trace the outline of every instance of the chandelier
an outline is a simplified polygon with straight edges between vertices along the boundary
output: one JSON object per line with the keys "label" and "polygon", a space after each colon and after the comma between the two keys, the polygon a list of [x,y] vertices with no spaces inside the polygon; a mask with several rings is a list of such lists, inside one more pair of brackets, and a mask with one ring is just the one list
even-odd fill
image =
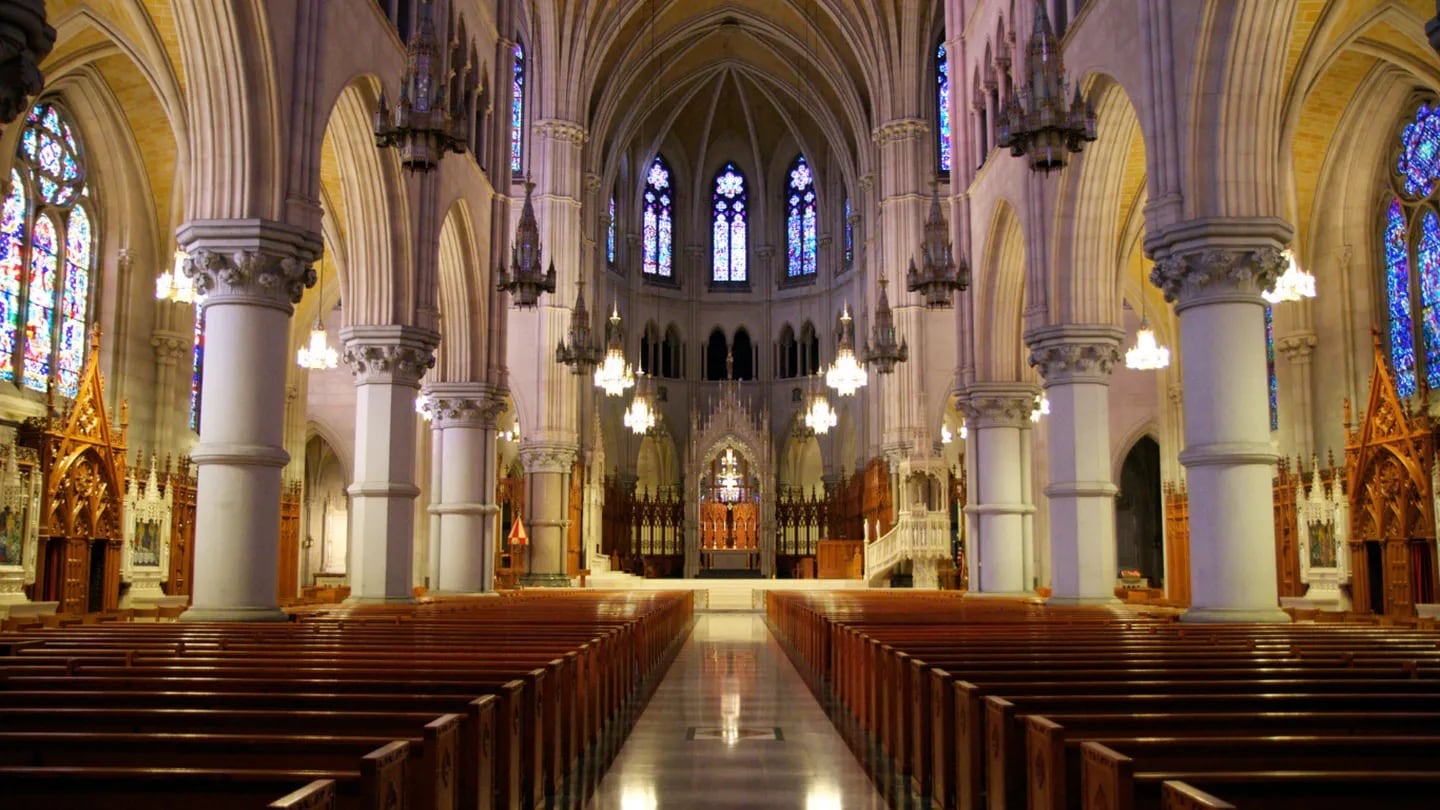
{"label": "chandelier", "polygon": [[1031,169],[1047,173],[1065,166],[1067,152],[1079,153],[1085,143],[1096,140],[1096,120],[1093,107],[1083,98],[1078,83],[1068,104],[1069,84],[1065,77],[1062,54],[1042,0],[1037,0],[1033,30],[1027,53],[1025,85],[1009,94],[999,122],[998,145],[1017,157],[1028,155]]}
{"label": "chandelier", "polygon": [[502,263],[496,270],[496,289],[512,293],[516,306],[520,308],[534,308],[541,292],[554,294],[556,272],[552,261],[548,269],[542,270],[540,238],[532,202],[534,183],[527,178],[525,182],[525,196],[512,249],[511,267],[508,271]]}
{"label": "chandelier", "polygon": [[[433,0],[424,0],[420,8],[418,23],[407,45],[406,66],[401,80],[399,100],[392,112],[388,107],[383,90],[371,122],[377,147],[398,147],[402,166],[411,171],[428,171],[434,168],[447,151],[463,152],[466,144],[468,116],[463,108],[457,110],[450,107],[449,78],[457,71],[447,69],[441,64],[432,16]],[[469,67],[465,65],[456,79],[462,84]]]}
{"label": "chandelier", "polygon": [[156,299],[187,304],[195,303],[198,297],[195,292],[194,281],[184,273],[183,268],[189,254],[183,250],[176,249],[174,256],[174,264],[172,269],[168,269],[159,274],[156,280]]}
{"label": "chandelier", "polygon": [[1034,423],[1038,423],[1042,416],[1048,416],[1051,412],[1051,406],[1050,402],[1045,394],[1041,393],[1036,395],[1030,416],[1030,420]]}
{"label": "chandelier", "polygon": [[833,427],[838,424],[838,414],[829,403],[817,374],[811,378],[810,389],[807,400],[807,405],[804,415],[804,424],[807,429],[817,435],[824,435]]}
{"label": "chandelier", "polygon": [[583,295],[584,283],[583,279],[577,282],[577,294],[575,306],[572,312],[568,335],[568,344],[564,340],[556,347],[556,361],[570,367],[572,373],[579,375],[590,373],[600,362],[602,349],[594,340],[590,319]]}
{"label": "chandelier", "polygon": [[918,271],[912,256],[907,273],[907,291],[923,293],[927,309],[950,309],[953,305],[953,293],[957,290],[963,291],[968,288],[970,279],[970,267],[963,255],[958,267],[954,259],[952,245],[948,235],[948,226],[942,214],[938,194],[938,184],[932,181],[932,197],[930,211],[924,226],[924,238],[921,245],[922,263]]}
{"label": "chandelier", "polygon": [[1148,318],[1143,317],[1136,335],[1136,346],[1126,351],[1125,362],[1127,368],[1139,370],[1156,370],[1168,367],[1170,360],[1170,349],[1158,345],[1155,335],[1148,322]]}
{"label": "chandelier", "polygon": [[721,460],[719,477],[717,478],[719,497],[723,502],[732,503],[738,501],[741,494],[741,480],[738,467],[738,461],[732,448],[727,448]]}
{"label": "chandelier", "polygon": [[954,435],[947,425],[942,424],[941,431],[941,440],[942,444],[948,444],[952,443],[954,439]]}
{"label": "chandelier", "polygon": [[[297,352],[297,363],[301,368],[309,370],[322,370],[333,369],[338,366],[338,352],[329,346],[327,333],[323,325],[317,301],[316,320],[307,346],[302,346]],[[323,278],[321,278],[317,286],[323,291]]]}
{"label": "chandelier", "polygon": [[[880,286],[879,299],[872,329],[874,341],[873,345],[867,340],[863,349],[863,361],[868,364],[874,364],[878,373],[885,374],[892,373],[896,364],[908,360],[908,344],[903,340],[897,341],[893,312],[889,303],[886,289],[888,281],[882,272],[878,280]],[[866,384],[862,380],[860,385]]]}
{"label": "chandelier", "polygon": [[646,434],[656,426],[657,417],[651,385],[648,376],[642,373],[630,406],[624,414],[623,419],[624,426],[630,429],[634,434]]}
{"label": "chandelier", "polygon": [[1282,253],[1287,263],[1286,270],[1277,279],[1273,291],[1262,292],[1263,299],[1271,305],[1317,297],[1316,280],[1312,274],[1300,268],[1292,249],[1287,249]]}
{"label": "chandelier", "polygon": [[840,332],[838,342],[836,360],[826,373],[826,385],[836,389],[840,396],[850,396],[868,383],[868,374],[855,355],[850,336],[851,317],[846,306],[842,312]]}
{"label": "chandelier", "polygon": [[609,319],[611,326],[607,349],[603,360],[594,372],[594,385],[603,389],[608,396],[621,396],[625,390],[635,384],[635,377],[630,366],[625,359],[621,342],[620,330],[621,318],[618,312],[618,306],[615,306]]}

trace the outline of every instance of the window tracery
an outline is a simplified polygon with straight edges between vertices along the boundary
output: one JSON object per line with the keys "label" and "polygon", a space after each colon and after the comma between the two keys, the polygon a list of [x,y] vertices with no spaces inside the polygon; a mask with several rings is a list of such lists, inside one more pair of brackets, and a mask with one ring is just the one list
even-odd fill
{"label": "window tracery", "polygon": [[657,154],[647,172],[643,203],[643,253],[642,274],[669,279],[673,274],[673,199],[672,172],[662,155]]}
{"label": "window tracery", "polygon": [[815,275],[817,269],[817,210],[813,176],[803,154],[797,156],[787,172],[786,194],[787,202],[787,277],[792,279]]}
{"label": "window tracery", "polygon": [[712,200],[712,281],[718,283],[743,283],[748,281],[746,238],[748,192],[744,175],[733,163],[727,163],[716,175]]}

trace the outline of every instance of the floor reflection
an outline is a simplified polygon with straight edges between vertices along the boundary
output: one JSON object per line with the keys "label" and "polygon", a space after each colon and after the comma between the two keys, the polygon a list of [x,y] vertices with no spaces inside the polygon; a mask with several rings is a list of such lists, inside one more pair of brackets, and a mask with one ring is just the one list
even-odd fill
{"label": "floor reflection", "polygon": [[799,810],[861,810],[886,806],[758,616],[754,614],[704,614],[588,805],[597,810],[647,810],[651,808],[795,808]]}

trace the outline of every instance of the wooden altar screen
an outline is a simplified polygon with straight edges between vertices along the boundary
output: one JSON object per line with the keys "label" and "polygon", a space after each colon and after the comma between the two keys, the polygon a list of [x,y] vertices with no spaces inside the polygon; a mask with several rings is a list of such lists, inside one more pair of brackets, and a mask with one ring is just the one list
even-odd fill
{"label": "wooden altar screen", "polygon": [[62,416],[51,405],[50,416],[27,420],[20,432],[20,443],[38,451],[43,484],[37,578],[40,601],[59,601],[58,612],[74,614],[116,609],[119,599],[126,433],[126,406],[122,404],[120,425],[111,426],[104,401],[103,382],[98,365],[100,354],[98,332],[91,337],[90,350],[76,396]]}
{"label": "wooden altar screen", "polygon": [[1357,430],[1351,431],[1350,404],[1346,401],[1346,488],[1350,503],[1349,549],[1352,563],[1352,599],[1354,611],[1402,616],[1413,615],[1417,603],[1433,601],[1436,573],[1434,549],[1435,529],[1432,472],[1435,463],[1434,428],[1424,406],[1414,415],[1399,398],[1377,336],[1369,399],[1364,417]]}

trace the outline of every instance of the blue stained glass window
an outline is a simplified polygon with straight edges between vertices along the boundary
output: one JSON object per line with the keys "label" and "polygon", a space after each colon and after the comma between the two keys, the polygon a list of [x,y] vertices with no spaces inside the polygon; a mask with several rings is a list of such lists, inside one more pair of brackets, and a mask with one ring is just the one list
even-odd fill
{"label": "blue stained glass window", "polygon": [[0,217],[0,379],[14,380],[14,359],[23,274],[25,241],[26,197],[25,186],[18,172],[11,170],[11,192],[4,202]]}
{"label": "blue stained glass window", "polygon": [[852,221],[852,203],[847,193],[844,199],[843,209],[844,215],[843,231],[844,243],[844,254],[843,269],[848,270],[853,267],[854,259],[854,225]]}
{"label": "blue stained glass window", "polygon": [[787,277],[794,278],[816,274],[817,269],[816,198],[812,173],[803,155],[798,155],[788,170],[785,190],[787,202]]}
{"label": "blue stained glass window", "polygon": [[1440,390],[1440,220],[1433,211],[1426,211],[1422,218],[1416,261],[1420,295],[1420,317],[1424,344],[1426,381],[1430,390]]}
{"label": "blue stained glass window", "polygon": [[1402,176],[1405,194],[1418,198],[1428,196],[1434,191],[1436,180],[1440,178],[1440,110],[1423,103],[1418,109],[1414,119],[1402,130],[1400,153],[1397,162],[1397,172]]}
{"label": "blue stained glass window", "polygon": [[54,305],[54,288],[58,265],[59,250],[55,228],[50,218],[43,215],[37,219],[32,237],[26,325],[26,344],[24,352],[23,381],[26,387],[42,392],[48,390],[51,358]]}
{"label": "blue stained glass window", "polygon": [[514,65],[513,70],[511,124],[512,131],[510,163],[512,175],[519,175],[523,169],[524,95],[526,76],[525,54],[523,46],[517,43],[514,49]]}
{"label": "blue stained glass window", "polygon": [[952,145],[951,124],[949,67],[945,45],[941,43],[937,49],[936,67],[938,168],[941,174],[948,174],[951,170]]}
{"label": "blue stained glass window", "polygon": [[748,196],[744,176],[733,163],[727,163],[716,175],[712,200],[712,282],[737,283],[747,281],[746,225]]}
{"label": "blue stained glass window", "polygon": [[1398,393],[1402,396],[1412,396],[1416,390],[1416,370],[1409,272],[1409,258],[1406,234],[1407,228],[1405,213],[1399,200],[1393,199],[1387,213],[1384,239],[1386,288],[1388,301],[1390,358]]}
{"label": "blue stained glass window", "polygon": [[607,265],[613,268],[616,258],[616,234],[617,230],[616,213],[616,200],[613,194],[609,197],[608,210],[608,218],[606,240],[606,247]]}
{"label": "blue stained glass window", "polygon": [[663,156],[657,154],[648,170],[643,198],[643,247],[642,274],[668,278],[672,276],[673,236],[673,198],[672,173]]}
{"label": "blue stained glass window", "polygon": [[72,203],[83,187],[84,179],[78,144],[70,127],[54,106],[42,104],[33,108],[27,119],[27,128],[21,140],[21,152],[32,165],[41,197],[45,203],[58,206]]}
{"label": "blue stained glass window", "polygon": [[203,383],[204,349],[204,323],[203,312],[197,304],[194,323],[194,339],[192,361],[192,383],[190,393],[190,428],[198,433],[200,425],[202,382]]}
{"label": "blue stained glass window", "polygon": [[86,319],[88,303],[91,260],[91,224],[85,209],[76,206],[72,211],[66,227],[65,274],[61,300],[59,345],[56,360],[57,375],[61,396],[72,398],[77,394],[86,348]]}
{"label": "blue stained glass window", "polygon": [[1267,380],[1269,408],[1269,417],[1270,431],[1278,430],[1278,382],[1276,372],[1274,337],[1273,308],[1266,305],[1264,318],[1266,345]]}

